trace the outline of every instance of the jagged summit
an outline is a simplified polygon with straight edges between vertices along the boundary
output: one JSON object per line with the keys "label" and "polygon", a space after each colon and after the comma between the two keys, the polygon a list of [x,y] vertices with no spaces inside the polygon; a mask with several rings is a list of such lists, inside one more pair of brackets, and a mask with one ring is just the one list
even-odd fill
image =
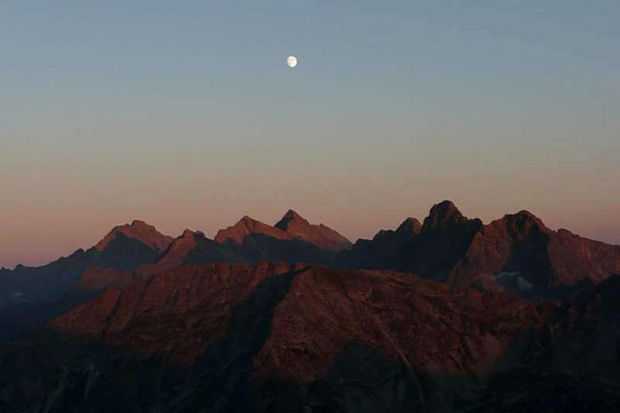
{"label": "jagged summit", "polygon": [[101,241],[95,245],[95,248],[100,251],[105,250],[110,243],[117,238],[119,233],[130,239],[137,240],[158,251],[164,251],[171,243],[174,239],[171,237],[160,233],[154,226],[150,225],[143,221],[139,220],[135,220],[128,224],[122,225],[114,227]]}
{"label": "jagged summit", "polygon": [[514,214],[507,214],[500,220],[512,234],[525,234],[531,231],[538,231],[544,233],[548,233],[552,231],[544,225],[542,220],[532,213],[526,210],[522,210]]}
{"label": "jagged summit", "polygon": [[196,231],[189,229],[185,229],[182,234],[180,238],[192,238],[196,236],[203,237],[205,237],[205,234],[201,231]]}
{"label": "jagged summit", "polygon": [[[387,229],[383,229],[377,232],[371,240],[386,243],[383,247],[387,249],[394,248],[395,246],[390,244],[397,239],[399,243],[404,239],[408,239],[416,236],[421,231],[422,225],[416,218],[408,217],[398,226],[396,230]],[[364,244],[365,240],[358,240]]]}
{"label": "jagged summit", "polygon": [[176,239],[159,233],[156,228],[141,220],[135,220],[128,224],[117,226],[93,248],[81,250],[41,267],[18,266],[13,270],[3,270],[0,279],[0,307],[14,303],[11,294],[22,293],[27,300],[51,300],[63,295],[85,270],[96,267],[149,275],[190,263],[274,261],[320,263],[340,268],[388,269],[410,273],[463,286],[488,285],[499,277],[503,280],[513,273],[533,286],[532,296],[563,286],[572,286],[586,279],[599,282],[620,271],[620,247],[586,239],[563,229],[555,231],[545,226],[542,220],[528,210],[505,215],[485,226],[479,219],[467,219],[452,202],[447,200],[433,206],[422,224],[415,218],[407,218],[396,229],[380,231],[372,240],[359,240],[354,246],[342,235],[325,225],[311,223],[295,210],[289,209],[274,227],[246,215],[230,227],[220,230],[214,240],[206,238],[203,233],[187,229]]}
{"label": "jagged summit", "polygon": [[217,234],[214,239],[219,243],[232,242],[238,245],[242,245],[245,238],[251,234],[261,234],[275,239],[288,240],[293,239],[286,232],[254,219],[246,215],[234,225],[221,230]]}
{"label": "jagged summit", "polygon": [[283,217],[278,223],[276,223],[275,227],[286,231],[289,225],[305,225],[309,226],[310,224],[306,219],[301,216],[294,210],[290,209]]}
{"label": "jagged summit", "polygon": [[224,246],[206,237],[203,232],[186,229],[181,236],[175,239],[168,249],[155,262],[143,265],[138,268],[137,273],[142,277],[146,277],[158,273],[176,268],[189,263],[233,262],[239,261],[238,257],[226,250]]}
{"label": "jagged summit", "polygon": [[423,230],[427,230],[448,227],[460,224],[468,220],[464,216],[452,201],[446,200],[432,206],[429,215],[424,221]]}
{"label": "jagged summit", "polygon": [[233,243],[237,245],[243,245],[246,238],[250,236],[254,238],[254,244],[256,241],[256,236],[262,236],[273,240],[282,241],[300,241],[314,247],[327,251],[337,252],[351,247],[351,242],[334,230],[322,224],[318,225],[312,224],[291,208],[275,226],[271,226],[247,216],[245,216],[234,225],[221,230],[216,234],[215,241],[222,243]]}
{"label": "jagged summit", "polygon": [[336,231],[323,224],[316,225],[311,223],[300,215],[291,208],[275,226],[291,235],[295,239],[309,243],[321,249],[336,252],[351,248],[352,245],[350,241]]}

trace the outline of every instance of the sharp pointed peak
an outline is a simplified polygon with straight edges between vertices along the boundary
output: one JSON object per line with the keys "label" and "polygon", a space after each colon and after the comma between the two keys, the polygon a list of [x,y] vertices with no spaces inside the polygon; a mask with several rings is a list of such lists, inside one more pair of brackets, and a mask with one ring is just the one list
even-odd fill
{"label": "sharp pointed peak", "polygon": [[286,239],[286,238],[290,237],[286,232],[257,220],[246,215],[232,226],[219,230],[214,239],[216,241],[222,243],[231,240],[239,244],[242,244],[244,238],[249,234],[258,233],[268,235],[274,238]]}
{"label": "sharp pointed peak", "polygon": [[291,209],[289,209],[283,217],[283,218],[288,219],[303,219],[295,210]]}
{"label": "sharp pointed peak", "polygon": [[244,215],[237,223],[238,224],[260,222],[248,215]]}
{"label": "sharp pointed peak", "polygon": [[173,240],[173,238],[160,233],[155,227],[141,220],[134,220],[129,223],[115,226],[101,241],[95,245],[95,248],[101,251],[105,250],[109,244],[120,236],[140,241],[148,245],[149,247],[156,248],[162,251],[166,249]]}
{"label": "sharp pointed peak", "polygon": [[248,215],[244,215],[241,219],[234,224],[231,228],[237,228],[241,227],[251,231],[256,227],[259,226],[267,225],[260,221],[256,219],[255,219]]}
{"label": "sharp pointed peak", "polygon": [[309,221],[304,218],[295,211],[290,208],[285,214],[280,221],[275,224],[275,227],[286,231],[286,230],[291,223],[293,223],[297,225],[301,224],[302,225],[310,225]]}

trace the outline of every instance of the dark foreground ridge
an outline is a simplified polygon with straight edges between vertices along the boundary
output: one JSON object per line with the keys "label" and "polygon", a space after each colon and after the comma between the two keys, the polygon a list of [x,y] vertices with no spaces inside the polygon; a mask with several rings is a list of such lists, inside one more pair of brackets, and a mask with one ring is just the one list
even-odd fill
{"label": "dark foreground ridge", "polygon": [[591,411],[611,411],[620,406],[618,350],[620,343],[620,277],[613,277],[589,291],[580,292],[570,300],[536,304],[499,292],[481,292],[398,273],[382,271],[339,271],[320,266],[291,265],[283,263],[193,265],[157,275],[145,282],[113,290],[53,321],[44,332],[26,342],[0,345],[0,382],[5,390],[0,397],[1,411],[98,412],[104,411],[167,412],[354,412],[533,411],[544,402],[545,411],[563,411],[574,406]]}

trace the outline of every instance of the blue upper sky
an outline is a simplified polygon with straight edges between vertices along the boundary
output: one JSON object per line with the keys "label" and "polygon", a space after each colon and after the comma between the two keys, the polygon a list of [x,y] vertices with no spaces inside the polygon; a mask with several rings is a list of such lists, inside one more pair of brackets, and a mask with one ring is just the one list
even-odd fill
{"label": "blue upper sky", "polygon": [[[0,226],[7,228],[0,249],[16,245],[12,232],[35,233],[24,221],[32,222],[98,217],[97,230],[122,219],[148,218],[172,232],[192,224],[211,232],[234,216],[252,213],[268,221],[293,206],[316,220],[328,220],[352,238],[366,236],[406,214],[423,215],[433,201],[452,198],[468,213],[490,219],[521,208],[533,209],[554,226],[565,226],[608,241],[620,242],[618,207],[620,203],[620,0],[475,0],[381,1],[359,0],[163,1],[159,0],[45,1],[5,1],[0,7],[0,167]],[[64,246],[67,250],[91,240],[85,232],[67,235]],[[183,214],[187,222],[173,218],[179,209],[200,210],[200,215]],[[293,70],[285,65],[288,54],[297,55],[300,64]]]}

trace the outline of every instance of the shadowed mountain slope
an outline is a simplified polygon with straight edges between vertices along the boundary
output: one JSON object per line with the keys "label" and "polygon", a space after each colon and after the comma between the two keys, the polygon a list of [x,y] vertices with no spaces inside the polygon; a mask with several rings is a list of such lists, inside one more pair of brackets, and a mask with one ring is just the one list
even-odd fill
{"label": "shadowed mountain slope", "polygon": [[482,220],[476,219],[467,219],[451,201],[445,201],[435,205],[431,208],[429,216],[425,219],[419,234],[416,251],[411,264],[412,271],[422,276],[440,280],[445,280],[448,274],[455,264],[465,253],[469,247],[475,234],[483,228]]}
{"label": "shadowed mountain slope", "polygon": [[193,364],[204,350],[214,343],[224,338],[229,327],[231,309],[243,300],[263,281],[271,277],[283,275],[302,268],[283,263],[265,263],[234,265],[218,263],[209,265],[190,265],[155,275],[144,282],[121,289],[110,289],[93,302],[81,306],[51,323],[52,329],[92,341],[122,347],[140,353],[157,354],[175,364]]}
{"label": "shadowed mountain slope", "polygon": [[[313,225],[291,210],[273,227],[246,216],[233,226],[220,231],[214,240],[208,240],[202,233],[187,231],[176,240],[161,234],[153,227],[141,221],[116,227],[94,247],[86,251],[82,250],[45,266],[34,268],[19,266],[14,271],[0,270],[0,308],[16,304],[28,304],[53,301],[62,297],[87,269],[96,267],[132,273],[134,281],[187,264],[219,262],[235,263],[268,260],[327,264],[339,268],[379,269],[406,272],[456,285],[488,289],[512,290],[525,297],[545,296],[569,286],[576,286],[583,282],[600,282],[612,274],[620,272],[620,247],[586,239],[562,229],[556,232],[546,227],[539,218],[526,211],[506,216],[485,226],[479,219],[467,219],[451,201],[445,201],[433,206],[423,224],[413,218],[408,218],[394,231],[381,231],[371,240],[359,240],[349,249],[348,240],[324,225]],[[91,283],[96,283],[96,271],[88,274]],[[104,286],[109,275],[103,274],[100,288]]]}
{"label": "shadowed mountain slope", "polygon": [[382,230],[377,233],[372,240],[366,240],[360,239],[353,245],[350,251],[343,251],[337,258],[336,265],[341,268],[362,268],[389,269],[397,271],[407,271],[411,269],[408,267],[411,256],[415,250],[417,238],[422,226],[420,222],[414,218],[408,218],[395,230]]}
{"label": "shadowed mountain slope", "polygon": [[447,412],[535,411],[540,405],[550,412],[565,412],[576,406],[583,411],[614,411],[619,399],[619,277],[613,277],[569,300],[537,304],[501,293],[481,292],[387,271],[338,271],[315,265],[308,266],[277,263],[191,265],[153,276],[148,281],[108,292],[51,323],[54,335],[42,337],[46,345],[0,345],[0,385],[11,390],[0,393],[0,407],[8,412],[43,409],[50,412],[74,411],[199,412]]}
{"label": "shadowed mountain slope", "polygon": [[[219,231],[214,240],[228,248],[246,261],[277,260],[277,261],[319,263],[329,264],[333,261],[337,253],[333,246],[337,244],[342,247],[342,239],[338,238],[335,232],[326,227],[305,225],[300,219],[290,216],[279,223],[281,227],[286,227],[286,231],[280,228],[270,226],[246,216],[239,220],[235,225]],[[324,249],[325,246],[333,249]]]}
{"label": "shadowed mountain slope", "polygon": [[174,240],[167,250],[154,262],[149,264],[144,264],[137,269],[137,273],[141,278],[145,278],[154,274],[171,270],[186,264],[198,263],[205,264],[216,262],[224,262],[231,263],[243,261],[243,258],[235,254],[231,249],[205,237],[202,232],[196,232],[189,230],[185,230],[183,234],[178,238]]}
{"label": "shadowed mountain slope", "polygon": [[471,220],[464,217],[452,202],[445,201],[434,206],[420,228],[416,221],[405,221],[397,231],[381,231],[371,240],[359,240],[350,251],[341,253],[336,262],[338,268],[365,268],[388,269],[407,272],[457,285],[488,289],[508,289],[526,297],[546,295],[568,286],[575,286],[583,282],[590,281],[597,283],[620,271],[620,247],[582,238],[563,229],[556,232],[546,227],[540,219],[526,211],[506,216],[487,225],[477,219]]}
{"label": "shadowed mountain slope", "polygon": [[322,224],[317,225],[311,224],[293,210],[289,210],[275,226],[277,228],[286,232],[295,239],[309,243],[323,250],[339,252],[340,251],[350,249],[352,245],[350,241],[334,230]]}
{"label": "shadowed mountain slope", "polygon": [[259,221],[253,219],[248,216],[245,216],[234,225],[225,229],[219,230],[214,239],[220,243],[232,242],[238,245],[242,245],[247,237],[257,234],[279,240],[292,240],[293,237],[281,229],[273,227]]}
{"label": "shadowed mountain slope", "polygon": [[480,230],[484,224],[478,219],[472,220],[465,218],[452,202],[444,201],[433,206],[422,226],[416,218],[409,218],[402,223],[396,231],[380,231],[371,241],[363,240],[358,241],[349,253],[343,253],[336,262],[339,268],[367,268],[388,269],[407,272],[413,272],[421,276],[438,280],[445,280],[455,264],[465,253],[470,245],[474,234]]}
{"label": "shadowed mountain slope", "polygon": [[[570,301],[538,305],[499,293],[480,293],[398,273],[377,271],[336,271],[320,266],[293,266],[281,263],[260,263],[249,265],[225,265],[189,266],[152,277],[151,281],[119,290],[108,290],[102,297],[52,322],[53,330],[92,343],[100,343],[135,354],[156,356],[131,367],[136,381],[150,390],[138,397],[114,380],[98,380],[82,404],[93,406],[115,391],[114,408],[126,408],[133,404],[169,412],[213,411],[217,412],[284,411],[404,412],[479,411],[488,403],[510,407],[535,405],[534,392],[538,385],[546,387],[545,401],[557,411],[565,405],[560,388],[573,389],[583,407],[613,404],[614,390],[606,390],[603,380],[617,381],[618,346],[617,277]],[[106,365],[94,368],[102,374],[120,374]],[[582,364],[572,362],[577,353],[587,355]],[[519,399],[504,397],[522,392]],[[127,374],[125,363],[116,366]],[[522,370],[525,366],[531,371],[530,377]],[[161,394],[155,400],[147,394]],[[571,383],[568,374],[576,375]]]}
{"label": "shadowed mountain slope", "polygon": [[526,296],[535,296],[562,286],[572,286],[587,280],[598,283],[615,273],[620,273],[620,247],[586,239],[573,234],[565,230],[553,231],[546,227],[539,218],[525,210],[513,215],[508,215],[487,225],[475,235],[470,247],[451,272],[448,282],[460,285],[486,285],[492,281],[514,290]]}
{"label": "shadowed mountain slope", "polygon": [[255,375],[274,378],[291,378],[303,382],[314,380],[327,372],[332,361],[352,342],[365,343],[385,355],[433,372],[450,372],[477,377],[488,372],[494,361],[518,336],[523,329],[536,325],[538,318],[534,305],[503,295],[449,287],[443,284],[393,272],[362,271],[337,271],[321,266],[293,266],[282,263],[258,263],[254,264],[188,266],[154,276],[145,282],[122,289],[110,289],[95,301],[79,307],[50,324],[55,331],[88,340],[122,347],[138,353],[157,354],[173,363],[192,365],[210,345],[224,338],[229,327],[231,309],[243,300],[265,280],[292,272],[296,274],[288,290],[273,312],[269,335],[252,361]]}
{"label": "shadowed mountain slope", "polygon": [[156,251],[161,252],[167,249],[174,239],[169,236],[161,234],[156,228],[142,221],[134,220],[132,223],[116,227],[98,243],[94,247],[100,251],[105,251],[113,240],[117,238],[121,234],[128,238],[139,241]]}
{"label": "shadowed mountain slope", "polygon": [[13,271],[0,271],[0,307],[22,303],[29,303],[48,302],[58,299],[67,292],[85,270],[95,267],[111,268],[121,271],[133,271],[142,264],[154,261],[162,251],[160,247],[165,246],[170,238],[158,233],[154,228],[140,221],[134,221],[132,224],[116,227],[95,246],[85,251],[81,249],[68,256],[41,267],[29,267],[19,266]]}

